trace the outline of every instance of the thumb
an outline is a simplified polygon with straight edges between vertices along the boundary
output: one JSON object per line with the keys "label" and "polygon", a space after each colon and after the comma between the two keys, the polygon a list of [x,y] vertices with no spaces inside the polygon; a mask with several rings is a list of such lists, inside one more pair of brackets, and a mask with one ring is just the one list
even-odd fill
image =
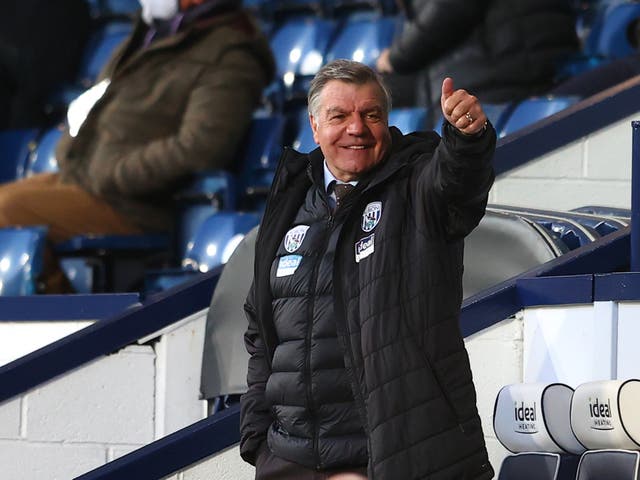
{"label": "thumb", "polygon": [[448,77],[447,77],[443,80],[441,92],[442,90],[442,101],[446,100],[454,91],[454,83],[452,78]]}

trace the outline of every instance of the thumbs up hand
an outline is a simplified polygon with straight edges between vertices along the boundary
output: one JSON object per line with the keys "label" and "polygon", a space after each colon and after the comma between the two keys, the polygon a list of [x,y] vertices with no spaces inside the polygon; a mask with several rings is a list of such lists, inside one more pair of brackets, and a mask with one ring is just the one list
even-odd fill
{"label": "thumbs up hand", "polygon": [[461,89],[455,90],[453,79],[446,77],[442,84],[441,106],[444,117],[447,121],[461,132],[468,135],[473,135],[478,133],[484,129],[486,124],[487,118],[478,99],[474,96],[469,94],[466,90]]}

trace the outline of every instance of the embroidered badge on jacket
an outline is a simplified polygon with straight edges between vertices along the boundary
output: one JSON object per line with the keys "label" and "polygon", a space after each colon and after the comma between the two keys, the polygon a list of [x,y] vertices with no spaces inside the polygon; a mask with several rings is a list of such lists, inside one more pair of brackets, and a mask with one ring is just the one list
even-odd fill
{"label": "embroidered badge on jacket", "polygon": [[295,227],[288,231],[285,237],[284,242],[284,247],[287,252],[292,253],[296,251],[302,244],[309,226],[304,225],[300,225]]}
{"label": "embroidered badge on jacket", "polygon": [[276,275],[276,277],[283,277],[293,275],[299,266],[301,262],[303,257],[300,255],[288,255],[280,258],[278,264]]}
{"label": "embroidered badge on jacket", "polygon": [[362,230],[367,233],[373,230],[377,225],[381,217],[382,209],[382,202],[377,202],[369,203],[365,208],[362,217]]}
{"label": "embroidered badge on jacket", "polygon": [[355,245],[355,260],[357,264],[363,259],[371,255],[374,251],[374,238],[375,234],[372,234],[359,240]]}

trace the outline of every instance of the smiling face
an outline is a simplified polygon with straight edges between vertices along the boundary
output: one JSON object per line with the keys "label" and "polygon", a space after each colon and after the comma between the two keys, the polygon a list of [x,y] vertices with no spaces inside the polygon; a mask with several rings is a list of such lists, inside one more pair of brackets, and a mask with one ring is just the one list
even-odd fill
{"label": "smiling face", "polygon": [[373,82],[362,84],[349,83],[339,80],[330,80],[320,92],[319,105],[315,115],[309,115],[315,143],[319,144],[331,173],[339,180],[346,182],[356,180],[363,174],[382,161],[390,146],[391,138],[388,126],[388,117],[384,107],[384,94],[378,85]]}

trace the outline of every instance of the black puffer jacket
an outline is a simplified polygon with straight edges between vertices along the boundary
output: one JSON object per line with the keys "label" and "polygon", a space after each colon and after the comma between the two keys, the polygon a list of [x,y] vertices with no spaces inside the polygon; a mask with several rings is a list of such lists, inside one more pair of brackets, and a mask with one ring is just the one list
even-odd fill
{"label": "black puffer jacket", "polygon": [[[403,136],[392,127],[392,154],[357,186],[357,195],[350,195],[343,206],[346,211],[333,266],[335,317],[346,368],[368,440],[369,478],[377,480],[410,479],[451,480],[492,478],[493,473],[487,457],[468,358],[458,324],[462,292],[463,239],[481,220],[493,178],[491,160],[495,146],[495,131],[491,128],[479,139],[469,139],[446,125],[442,143],[434,133]],[[249,353],[248,392],[242,397],[241,452],[244,459],[254,464],[273,419],[270,405],[265,396],[265,385],[270,376],[273,353],[280,341],[274,327],[269,272],[279,244],[303,202],[310,183],[306,171],[308,162],[322,162],[322,154],[316,149],[310,156],[288,150],[282,158],[257,239],[254,283],[245,306],[250,322],[245,338]],[[363,213],[367,206],[380,201],[379,223],[366,222]]]}
{"label": "black puffer jacket", "polygon": [[391,64],[398,73],[410,73],[428,67],[432,102],[438,102],[443,77],[452,76],[458,88],[463,88],[478,96],[484,102],[505,102],[544,92],[550,88],[559,64],[569,55],[578,51],[579,45],[575,28],[575,16],[566,0],[412,0],[411,18],[391,48],[390,57]]}
{"label": "black puffer jacket", "polygon": [[332,261],[344,217],[340,208],[335,217],[331,215],[325,186],[322,162],[316,162],[315,168],[308,171],[316,188],[309,188],[305,199],[276,253],[271,269],[271,290],[273,297],[273,318],[279,342],[274,353],[271,373],[265,392],[274,414],[274,422],[268,433],[268,445],[275,455],[313,469],[323,469],[343,467],[361,467],[367,464],[366,441],[361,420],[354,403],[353,395],[338,342],[333,305]]}

